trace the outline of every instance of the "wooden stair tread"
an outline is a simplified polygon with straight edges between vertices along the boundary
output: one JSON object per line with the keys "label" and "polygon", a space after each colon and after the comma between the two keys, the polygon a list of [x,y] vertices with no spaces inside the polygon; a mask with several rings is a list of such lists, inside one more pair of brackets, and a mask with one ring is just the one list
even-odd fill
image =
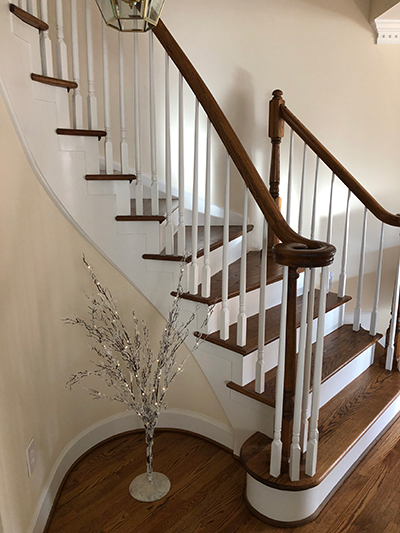
{"label": "wooden stair tread", "polygon": [[10,3],[9,6],[10,11],[18,18],[25,23],[35,28],[40,31],[46,31],[49,29],[49,25],[45,22],[24,10],[14,4]]}
{"label": "wooden stair tread", "polygon": [[[210,305],[222,301],[222,270],[211,276],[211,285],[210,296],[207,298],[201,296],[201,283],[199,286],[197,294],[183,293],[182,298]],[[252,251],[247,254],[246,277],[246,292],[252,291],[260,287],[261,255],[261,251]],[[241,258],[229,265],[228,280],[228,298],[232,298],[240,294],[240,272]],[[283,275],[283,266],[275,263],[271,257],[267,263],[267,274],[266,281],[267,285],[274,283],[282,279]]]}
{"label": "wooden stair tread", "polygon": [[105,172],[101,172],[98,174],[87,174],[84,178],[88,181],[129,181],[136,180],[136,175],[132,174],[124,174],[116,172],[112,174],[106,174]]}
{"label": "wooden stair tread", "polygon": [[[236,344],[237,332],[237,323],[232,324],[229,329],[229,338],[226,340],[221,340],[219,330],[208,335],[204,334],[201,337],[208,341],[238,353],[244,356],[249,354],[258,349],[258,313],[247,319],[247,342],[245,346],[239,346]],[[275,340],[279,337],[280,318],[281,304],[266,310],[265,345]],[[326,307],[327,312],[351,300],[351,296],[345,296],[341,298],[335,293],[329,292],[327,296]],[[297,299],[297,324],[299,327],[300,323],[302,304],[302,294]],[[320,291],[316,289],[314,303],[314,318],[317,318]]]}
{"label": "wooden stair tread", "polygon": [[[172,255],[167,254],[165,249],[159,254],[144,254],[143,259],[174,261],[180,262],[184,260],[187,262],[191,262],[192,258],[191,254],[192,246],[192,226],[186,226],[185,230],[186,234],[186,247],[188,255],[184,256],[177,254],[178,242],[178,234],[175,232],[174,239],[174,248],[176,253]],[[211,226],[210,231],[210,251],[217,249],[223,245],[223,226]],[[201,257],[204,256],[204,226],[198,226],[198,238],[197,257]],[[242,225],[233,225],[229,227],[229,241],[236,239],[242,235]],[[247,232],[252,231],[253,225],[247,225]]]}
{"label": "wooden stair tread", "polygon": [[78,85],[76,82],[53,77],[45,76],[33,73],[31,73],[31,79],[34,81],[52,86],[56,86],[58,87],[65,88],[69,91],[70,89],[74,89],[78,87]]}
{"label": "wooden stair tread", "polygon": [[58,128],[57,127],[56,132],[58,135],[77,136],[94,137],[98,137],[99,141],[101,137],[105,137],[106,136],[106,132],[102,130],[90,130],[82,129],[62,128]]}
{"label": "wooden stair tread", "polygon": [[389,372],[377,365],[370,367],[325,405],[320,409],[318,459],[315,477],[306,476],[304,471],[306,459],[302,458],[300,480],[295,482],[290,480],[287,470],[287,466],[283,465],[283,471],[279,477],[275,478],[269,475],[269,466],[270,448],[272,439],[259,432],[255,433],[242,445],[241,458],[244,468],[256,479],[266,485],[287,490],[305,490],[315,486],[322,482],[335,465],[347,454],[366,431],[400,394],[400,372]]}
{"label": "wooden stair tread", "polygon": [[[368,332],[362,329],[358,332],[354,332],[351,325],[344,325],[325,337],[324,348],[322,376],[322,382],[323,382],[340,370],[347,364],[380,339],[382,335],[371,336]],[[258,394],[255,390],[255,380],[242,387],[234,382],[228,382],[227,387],[270,406],[275,407],[275,395],[276,367],[265,373],[265,389],[262,394]],[[316,343],[313,343],[312,355],[311,384],[313,372]],[[310,386],[310,393],[313,387]]]}
{"label": "wooden stair tread", "polygon": [[[131,199],[131,215],[119,215],[115,217],[117,221],[156,221],[160,223],[164,222],[166,218],[166,211],[167,211],[165,198],[159,198],[159,215],[152,215],[151,199],[145,198],[147,199],[143,199],[143,215],[136,215],[136,199]],[[178,206],[178,200],[175,198],[173,198],[172,202],[173,208],[173,212]]]}

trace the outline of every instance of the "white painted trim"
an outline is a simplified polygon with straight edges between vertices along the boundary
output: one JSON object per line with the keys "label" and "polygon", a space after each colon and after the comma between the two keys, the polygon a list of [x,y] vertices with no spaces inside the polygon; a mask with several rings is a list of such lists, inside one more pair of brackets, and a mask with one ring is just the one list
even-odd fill
{"label": "white painted trim", "polygon": [[323,503],[328,498],[352,467],[365,451],[393,420],[400,411],[400,398],[397,398],[375,422],[370,427],[345,456],[320,484],[312,488],[301,491],[291,491],[279,490],[265,485],[254,479],[251,475],[247,473],[247,482],[246,495],[249,502],[254,509],[269,519],[285,523],[295,522],[305,520],[318,510]]}
{"label": "white painted trim", "polygon": [[376,44],[400,44],[400,20],[386,20],[376,19],[372,25],[376,31],[377,35],[377,40]]}
{"label": "white painted trim", "polygon": [[[108,438],[121,433],[138,429],[142,429],[143,425],[138,416],[133,411],[126,411],[112,416],[92,425],[78,435],[66,446],[57,459],[50,473],[41,495],[27,533],[42,533],[52,507],[55,497],[63,479],[70,468],[79,457],[94,446]],[[233,450],[233,431],[231,427],[205,416],[194,412],[178,409],[171,409],[161,413],[157,428],[179,429],[192,432],[212,440],[228,448]]]}

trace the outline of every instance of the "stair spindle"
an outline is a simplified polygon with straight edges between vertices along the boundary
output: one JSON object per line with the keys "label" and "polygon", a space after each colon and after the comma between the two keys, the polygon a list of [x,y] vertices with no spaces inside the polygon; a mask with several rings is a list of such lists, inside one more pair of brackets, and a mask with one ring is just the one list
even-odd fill
{"label": "stair spindle", "polygon": [[222,278],[222,306],[220,316],[220,338],[226,341],[229,337],[229,319],[228,296],[229,272],[229,219],[230,197],[230,159],[228,151],[227,153],[225,187],[224,216],[223,243],[223,255]]}
{"label": "stair spindle", "polygon": [[78,21],[77,0],[71,0],[71,32],[72,54],[72,63],[73,81],[79,86],[73,91],[72,100],[72,106],[73,128],[76,129],[83,129],[83,105],[80,87],[79,43],[78,28]]}
{"label": "stair spindle", "polygon": [[315,286],[315,281],[316,269],[310,269],[310,283],[308,293],[303,290],[303,298],[307,298],[307,328],[305,354],[304,372],[303,391],[302,404],[301,425],[301,447],[303,452],[306,452],[307,447],[309,420],[308,408],[309,402],[309,394],[311,377],[312,357],[313,329]]}
{"label": "stair spindle", "polygon": [[92,3],[91,0],[86,0],[86,33],[87,55],[88,94],[87,98],[88,118],[88,125],[89,129],[94,130],[98,129],[97,100],[95,93],[94,80],[94,65],[93,42],[92,20],[91,13],[91,7]]}
{"label": "stair spindle", "polygon": [[157,150],[156,127],[156,116],[155,93],[154,59],[154,36],[152,31],[149,31],[149,84],[150,122],[150,138],[151,160],[151,205],[152,215],[159,215],[158,175],[157,170]]}
{"label": "stair spindle", "polygon": [[264,218],[263,229],[263,235],[261,255],[260,287],[259,302],[258,340],[258,354],[256,368],[255,391],[260,394],[264,392],[265,386],[265,363],[264,359],[265,345],[265,333],[266,315],[265,311],[266,305],[266,290],[267,268],[268,233],[268,227],[267,220]]}
{"label": "stair spindle", "polygon": [[[344,230],[343,242],[341,264],[341,271],[339,277],[338,292],[338,296],[341,298],[345,296],[346,285],[347,275],[347,260],[348,256],[349,234],[350,210],[350,206],[351,192],[349,188],[347,197]],[[344,325],[344,311],[345,307],[343,304],[340,309],[339,325]]]}
{"label": "stair spindle", "polygon": [[[118,36],[119,66],[119,96],[120,118],[120,150],[121,172],[123,174],[129,174],[129,161],[128,144],[126,136],[126,124],[125,101],[124,50],[123,37],[123,33],[119,31]],[[117,211],[118,215],[131,215],[130,185],[129,181],[120,181],[118,180],[114,182],[114,190],[116,198]]]}
{"label": "stair spindle", "polygon": [[210,211],[211,205],[211,123],[209,119],[207,121],[207,137],[206,160],[206,169],[205,192],[204,238],[204,260],[202,272],[202,296],[206,298],[210,296],[211,286],[210,248],[210,223],[211,215]]}
{"label": "stair spindle", "polygon": [[104,127],[106,134],[104,149],[105,155],[105,166],[106,174],[113,174],[114,169],[113,166],[113,150],[111,128],[110,92],[109,60],[107,33],[107,25],[102,24],[103,58],[103,82],[104,104]]}
{"label": "stair spindle", "polygon": [[244,196],[243,221],[242,232],[241,260],[240,267],[240,283],[239,306],[239,311],[237,319],[237,345],[242,346],[246,345],[247,331],[246,298],[246,286],[247,264],[247,230],[248,208],[248,189],[245,185]]}
{"label": "stair spindle", "polygon": [[312,401],[309,438],[307,445],[307,449],[305,473],[309,476],[314,476],[316,472],[318,449],[318,439],[319,437],[318,426],[320,403],[321,385],[323,356],[326,301],[325,297],[328,279],[328,267],[322,267],[321,279],[320,296],[318,317],[317,338],[314,367]]}
{"label": "stair spindle", "polygon": [[[141,129],[140,106],[140,94],[139,63],[139,53],[138,34],[134,32],[134,106],[135,128],[135,157],[136,167],[135,171],[136,177],[135,195],[136,197],[136,214],[140,216],[143,215],[143,186],[141,160]],[[168,209],[168,196],[167,198],[167,211]],[[170,213],[172,210],[172,205],[171,208]],[[168,219],[168,213],[167,215],[167,221]]]}
{"label": "stair spindle", "polygon": [[35,0],[27,0],[27,12],[35,16],[39,15],[38,14],[37,5],[37,1]]}
{"label": "stair spindle", "polygon": [[[299,350],[297,363],[296,384],[293,423],[293,432],[290,453],[289,476],[292,481],[296,481],[300,479],[300,465],[302,448],[300,444],[301,432],[301,425],[302,403],[304,386],[305,364],[307,329],[307,313],[308,296],[310,285],[310,269],[306,269],[304,279],[303,294],[304,294],[302,307],[301,318],[300,333]],[[307,394],[308,396],[308,387]]]}
{"label": "stair spindle", "polygon": [[[40,32],[40,48],[41,54],[42,74],[45,76],[52,77],[54,76],[53,63],[52,47],[51,42],[49,35],[49,31],[45,30]],[[48,0],[40,0],[40,17],[42,21],[48,23]],[[31,2],[30,12],[34,11],[33,10],[33,5]],[[28,12],[29,10],[29,4],[28,6]]]}
{"label": "stair spindle", "polygon": [[380,242],[378,256],[378,262],[376,275],[376,279],[374,299],[373,309],[371,314],[370,331],[370,335],[375,336],[377,333],[378,309],[379,305],[380,290],[382,269],[383,255],[384,231],[384,223],[382,223],[381,226]]}
{"label": "stair spindle", "polygon": [[286,221],[290,226],[291,212],[291,203],[292,187],[293,165],[293,154],[294,136],[294,132],[292,128],[290,131],[289,161],[288,168],[287,198]]}
{"label": "stair spindle", "polygon": [[288,289],[288,281],[289,267],[285,266],[283,272],[280,327],[279,347],[278,352],[278,362],[276,380],[276,393],[275,406],[274,429],[273,441],[271,445],[270,476],[279,477],[281,470],[282,448],[282,442],[281,438],[282,430],[283,401],[284,397],[285,360],[286,338],[287,297]]}
{"label": "stair spindle", "polygon": [[178,170],[179,184],[179,210],[178,235],[178,254],[183,255],[185,254],[186,244],[185,221],[185,195],[184,172],[184,114],[183,91],[183,77],[181,73],[179,76],[179,166]]}
{"label": "stair spindle", "polygon": [[335,175],[332,171],[331,183],[330,192],[329,208],[328,212],[327,233],[326,242],[330,243],[332,239],[332,227],[333,205],[333,192],[335,179]]}
{"label": "stair spindle", "polygon": [[298,218],[298,233],[302,235],[303,227],[303,221],[304,199],[305,180],[306,166],[307,144],[304,142],[302,166],[301,182],[300,191],[299,211]]}
{"label": "stair spindle", "polygon": [[[400,253],[399,255],[398,264],[394,288],[392,308],[392,315],[390,327],[385,366],[386,370],[392,370],[393,366],[394,359],[395,353],[395,340],[397,325],[399,308],[400,288]],[[397,361],[398,370],[400,370],[400,360]]]}
{"label": "stair spindle", "polygon": [[356,303],[354,312],[353,331],[359,331],[361,324],[361,306],[362,294],[365,260],[366,239],[367,235],[367,217],[368,211],[365,206],[364,211],[363,225],[361,241],[360,260],[359,266],[358,283]]}
{"label": "stair spindle", "polygon": [[318,156],[316,159],[315,176],[314,182],[313,201],[312,211],[311,224],[310,237],[313,241],[315,238],[316,219],[317,199],[318,184],[319,176],[319,164],[320,160]]}
{"label": "stair spindle", "polygon": [[199,169],[199,102],[196,98],[195,105],[194,141],[194,158],[193,181],[192,213],[192,258],[190,274],[190,294],[198,294],[199,275],[198,268],[198,211],[199,185],[198,181]]}
{"label": "stair spindle", "polygon": [[63,79],[68,79],[68,70],[67,47],[64,38],[64,31],[63,8],[63,0],[56,0],[56,29],[57,33],[56,54],[56,69],[58,78]]}

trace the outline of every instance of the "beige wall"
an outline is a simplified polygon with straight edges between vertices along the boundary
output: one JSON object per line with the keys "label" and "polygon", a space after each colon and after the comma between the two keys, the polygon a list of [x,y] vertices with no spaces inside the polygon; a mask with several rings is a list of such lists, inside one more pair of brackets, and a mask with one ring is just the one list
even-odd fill
{"label": "beige wall", "polygon": [[370,5],[370,20],[371,22],[378,17],[387,11],[391,8],[398,3],[397,0],[371,0]]}
{"label": "beige wall", "polygon": [[[118,303],[121,315],[129,322],[131,309],[135,308],[139,317],[145,319],[157,340],[164,324],[163,318],[74,228],[57,209],[37,180],[26,159],[3,102],[0,100],[0,175],[1,189],[0,228],[2,259],[0,286],[2,305],[0,328],[1,350],[0,395],[0,511],[6,533],[25,533],[49,473],[61,451],[76,436],[92,424],[124,409],[118,404],[93,401],[79,385],[72,392],[63,387],[72,373],[89,367],[94,354],[89,354],[87,338],[82,330],[62,323],[63,318],[76,316],[85,317],[88,308],[85,293],[93,292],[93,285],[81,261],[82,253],[93,263],[100,279],[112,292]],[[194,359],[190,357],[183,373],[170,388],[168,406],[190,410],[229,424],[209,384]],[[37,467],[30,479],[26,474],[25,450],[31,438],[35,439],[37,454]],[[184,357],[186,352],[183,348],[179,356]]]}

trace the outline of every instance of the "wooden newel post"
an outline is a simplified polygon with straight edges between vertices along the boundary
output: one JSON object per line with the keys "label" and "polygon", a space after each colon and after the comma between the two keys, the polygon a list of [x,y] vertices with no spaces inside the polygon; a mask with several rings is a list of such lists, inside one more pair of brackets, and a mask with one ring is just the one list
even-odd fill
{"label": "wooden newel post", "polygon": [[296,323],[297,291],[297,280],[299,275],[296,267],[289,267],[287,302],[286,342],[285,357],[285,374],[284,389],[283,412],[282,435],[282,456],[289,459],[290,453],[290,447],[292,439],[294,411],[294,402],[296,383],[297,360],[296,345],[296,332],[297,328]]}
{"label": "wooden newel post", "polygon": [[[282,91],[277,89],[278,90],[273,91],[273,97],[269,104],[269,135],[272,145],[270,176],[269,182],[270,186],[270,193],[280,210],[280,199],[279,195],[280,177],[280,148],[281,140],[284,135],[284,121],[281,117],[280,112],[280,106],[286,104],[282,97],[283,93]],[[268,248],[270,249],[279,241],[272,231],[270,230]]]}

